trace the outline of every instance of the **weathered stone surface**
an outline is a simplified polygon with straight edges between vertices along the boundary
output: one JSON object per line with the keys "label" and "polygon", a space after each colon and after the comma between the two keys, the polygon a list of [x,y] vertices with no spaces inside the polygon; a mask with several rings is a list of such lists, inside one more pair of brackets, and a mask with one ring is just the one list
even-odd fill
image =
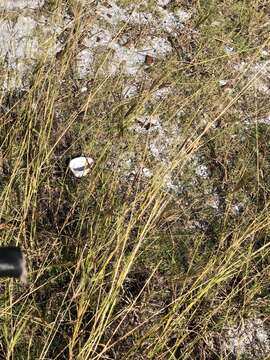
{"label": "weathered stone surface", "polygon": [[23,9],[27,8],[31,9],[35,9],[40,7],[44,5],[44,0],[0,0],[0,9],[8,10]]}
{"label": "weathered stone surface", "polygon": [[0,88],[7,90],[12,90],[15,88],[25,88],[29,82],[30,78],[30,73],[38,59],[45,59],[57,52],[61,46],[56,40],[56,35],[60,28],[56,24],[52,26],[47,24],[47,20],[43,15],[35,16],[31,13],[27,13],[16,16],[12,16],[10,12],[0,21],[0,64],[3,70],[0,77]]}

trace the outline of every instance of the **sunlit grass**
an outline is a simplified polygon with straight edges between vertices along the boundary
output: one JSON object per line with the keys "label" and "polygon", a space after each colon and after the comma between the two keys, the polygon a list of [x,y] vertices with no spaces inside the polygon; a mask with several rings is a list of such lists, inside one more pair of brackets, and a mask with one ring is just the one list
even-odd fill
{"label": "sunlit grass", "polygon": [[[256,22],[252,17],[250,38],[244,31],[237,36],[233,19],[222,20],[221,28],[210,24],[215,19],[214,10],[229,11],[213,2],[213,8],[199,6],[193,20],[199,27],[192,41],[185,38],[184,51],[190,49],[190,62],[180,61],[177,53],[147,69],[149,78],[134,98],[126,99],[121,95],[126,83],[125,75],[105,76],[101,70],[110,59],[110,54],[104,54],[88,93],[80,93],[81,80],[74,79],[76,64],[74,58],[87,23],[86,9],[73,3],[69,4],[75,20],[62,57],[41,62],[34,73],[32,85],[28,93],[2,96],[3,107],[0,128],[0,167],[2,171],[0,187],[0,220],[10,226],[0,231],[1,244],[15,243],[22,246],[27,256],[30,283],[26,288],[9,280],[2,280],[0,343],[1,356],[8,359],[230,359],[221,344],[227,327],[244,319],[269,316],[269,240],[269,160],[267,156],[269,128],[255,120],[269,110],[265,97],[256,91],[256,80],[263,75],[258,71],[249,76],[249,68],[260,59],[260,50],[269,44],[265,35],[260,44],[254,44],[262,16],[260,12]],[[145,113],[160,116],[164,130],[174,141],[166,149],[166,160],[158,161],[149,152],[149,145],[155,135],[145,132],[139,135],[132,130],[137,118]],[[91,174],[80,180],[73,178],[67,167],[68,161],[79,154],[90,155],[96,161]],[[133,158],[139,170],[133,181],[128,179],[123,172],[123,159]],[[248,27],[249,5],[243,2],[242,7],[235,9],[242,30]],[[163,85],[172,86],[173,92],[164,100],[152,101],[152,94]],[[209,167],[209,176],[204,179],[196,175],[196,159]],[[231,56],[222,53],[220,42],[235,41],[235,52]],[[168,175],[182,189],[178,193],[167,188],[166,181]],[[247,63],[245,72],[238,73],[231,64],[240,60]],[[228,91],[221,89],[217,80],[228,78],[233,84]],[[154,175],[146,179],[140,170],[147,165]],[[214,194],[219,200],[218,208],[211,206]],[[254,119],[248,123],[243,122],[255,114]],[[238,214],[233,208],[242,207]]]}

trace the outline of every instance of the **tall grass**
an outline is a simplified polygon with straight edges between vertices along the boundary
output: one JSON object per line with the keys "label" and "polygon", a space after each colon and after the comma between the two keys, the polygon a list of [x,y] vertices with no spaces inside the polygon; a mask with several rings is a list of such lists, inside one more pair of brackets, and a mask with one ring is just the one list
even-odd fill
{"label": "tall grass", "polygon": [[[84,81],[74,78],[75,56],[89,22],[87,9],[70,1],[69,7],[73,17],[73,27],[60,57],[41,59],[35,70],[29,92],[2,94],[0,163],[1,177],[0,221],[7,226],[0,230],[1,245],[13,243],[22,246],[26,254],[29,273],[29,285],[25,287],[10,280],[1,280],[1,303],[0,352],[3,359],[230,359],[232,355],[225,348],[223,343],[227,328],[248,318],[267,318],[269,314],[269,160],[267,153],[269,127],[258,122],[270,110],[265,97],[254,90],[262,74],[258,71],[249,76],[252,65],[260,60],[260,50],[268,46],[269,35],[263,33],[259,43],[255,44],[265,9],[259,11],[256,19],[248,23],[246,12],[251,11],[246,3],[240,9],[231,1],[242,31],[236,34],[236,25],[230,19],[215,31],[211,23],[216,9],[225,15],[229,10],[215,2],[210,2],[214,8],[198,6],[192,24],[197,24],[198,30],[194,40],[182,35],[182,45],[192,59],[189,63],[179,60],[178,52],[148,69],[149,83],[143,84],[137,97],[125,100],[121,94],[127,77],[122,73],[114,76],[103,75],[102,69],[110,58],[110,53],[102,56],[88,93],[79,92]],[[178,133],[166,151],[166,161],[159,162],[148,153],[151,134],[138,135],[131,130],[139,115],[146,110],[152,114],[161,114],[163,126],[168,133],[176,126]],[[68,161],[78,154],[91,155],[95,160],[95,165],[90,175],[79,180],[73,178],[67,167]],[[246,61],[246,70],[240,74],[231,66],[233,59],[222,52],[219,37],[228,38],[235,43],[235,61]],[[165,99],[151,103],[151,94],[163,84],[169,84],[175,91]],[[122,162],[135,155],[137,171],[133,180],[128,179],[124,173]],[[195,160],[207,164],[210,174],[205,180],[196,175]],[[182,188],[179,193],[166,189],[167,175]],[[220,89],[217,81],[227,77],[232,85],[228,91]],[[153,172],[153,177],[146,179],[141,171],[146,164]],[[218,196],[218,209],[212,206],[214,196]],[[263,350],[257,358],[267,358]],[[251,29],[249,35],[244,34],[249,25]]]}

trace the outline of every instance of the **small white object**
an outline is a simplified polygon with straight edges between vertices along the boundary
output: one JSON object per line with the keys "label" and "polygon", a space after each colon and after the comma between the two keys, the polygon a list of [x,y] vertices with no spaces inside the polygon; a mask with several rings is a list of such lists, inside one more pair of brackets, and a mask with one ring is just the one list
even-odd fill
{"label": "small white object", "polygon": [[79,157],[72,159],[69,163],[69,167],[75,177],[80,178],[88,174],[94,162],[93,158],[81,156],[83,157]]}
{"label": "small white object", "polygon": [[82,93],[87,92],[88,88],[85,86],[81,88],[80,91]]}
{"label": "small white object", "polygon": [[227,55],[232,54],[234,52],[234,48],[229,46],[224,46],[224,49]]}
{"label": "small white object", "polygon": [[153,175],[151,170],[150,169],[145,167],[145,168],[142,169],[142,172],[144,176],[148,178],[152,176]]}
{"label": "small white object", "polygon": [[221,79],[223,80],[219,80],[219,84],[221,87],[225,86],[228,82],[229,81],[225,80]]}
{"label": "small white object", "polygon": [[269,56],[269,52],[266,50],[262,49],[261,51],[261,55],[264,57],[268,57]]}

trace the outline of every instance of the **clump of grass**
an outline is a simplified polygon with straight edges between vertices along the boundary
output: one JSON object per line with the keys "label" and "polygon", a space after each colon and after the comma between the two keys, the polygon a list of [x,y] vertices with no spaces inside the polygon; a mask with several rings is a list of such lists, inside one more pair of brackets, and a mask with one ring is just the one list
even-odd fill
{"label": "clump of grass", "polygon": [[[123,100],[122,91],[126,79],[124,75],[104,76],[100,74],[91,79],[91,91],[82,94],[79,89],[85,82],[72,76],[75,68],[74,55],[79,47],[82,33],[87,25],[86,9],[72,2],[70,12],[75,19],[62,56],[39,65],[33,75],[32,84],[28,92],[2,96],[0,151],[2,168],[0,220],[10,226],[0,232],[2,244],[13,242],[22,245],[27,255],[31,284],[26,288],[7,280],[2,280],[0,344],[1,356],[7,359],[193,359],[230,358],[222,343],[228,324],[241,322],[244,318],[269,316],[269,200],[269,160],[267,156],[268,126],[256,122],[267,110],[266,96],[254,92],[254,80],[239,75],[233,67],[234,60],[220,51],[220,37],[237,42],[235,56],[253,64],[258,58],[253,53],[254,44],[265,10],[261,9],[257,18],[251,17],[248,4],[234,5],[230,18],[223,6],[212,2],[212,7],[194,9],[193,24],[200,24],[196,34],[182,32],[183,45],[174,41],[175,50],[170,58],[158,62],[148,69],[148,81],[141,86],[138,96]],[[179,130],[173,142],[167,149],[166,161],[160,162],[148,154],[149,142],[156,132],[137,135],[130,130],[137,117],[146,111],[151,114],[160,114],[165,131],[169,134],[172,128]],[[80,180],[74,179],[67,169],[68,160],[79,154],[91,155],[95,160],[95,165],[90,175]],[[128,181],[121,170],[123,153],[132,155],[138,166],[147,163],[153,172],[153,178],[145,179],[139,171],[133,181]],[[151,101],[151,92],[164,84],[172,86],[175,92],[161,101]],[[168,173],[181,188],[181,194],[168,190],[164,184]],[[207,166],[210,175],[203,179],[195,173],[198,161]],[[217,86],[218,79],[233,78],[233,87],[228,91]],[[222,18],[221,27],[212,26],[217,9]],[[263,349],[256,357],[262,358],[267,355]],[[189,59],[180,56],[187,49]],[[251,26],[250,38],[245,32]],[[257,48],[266,44],[264,38]],[[213,207],[213,197],[219,202]]]}

